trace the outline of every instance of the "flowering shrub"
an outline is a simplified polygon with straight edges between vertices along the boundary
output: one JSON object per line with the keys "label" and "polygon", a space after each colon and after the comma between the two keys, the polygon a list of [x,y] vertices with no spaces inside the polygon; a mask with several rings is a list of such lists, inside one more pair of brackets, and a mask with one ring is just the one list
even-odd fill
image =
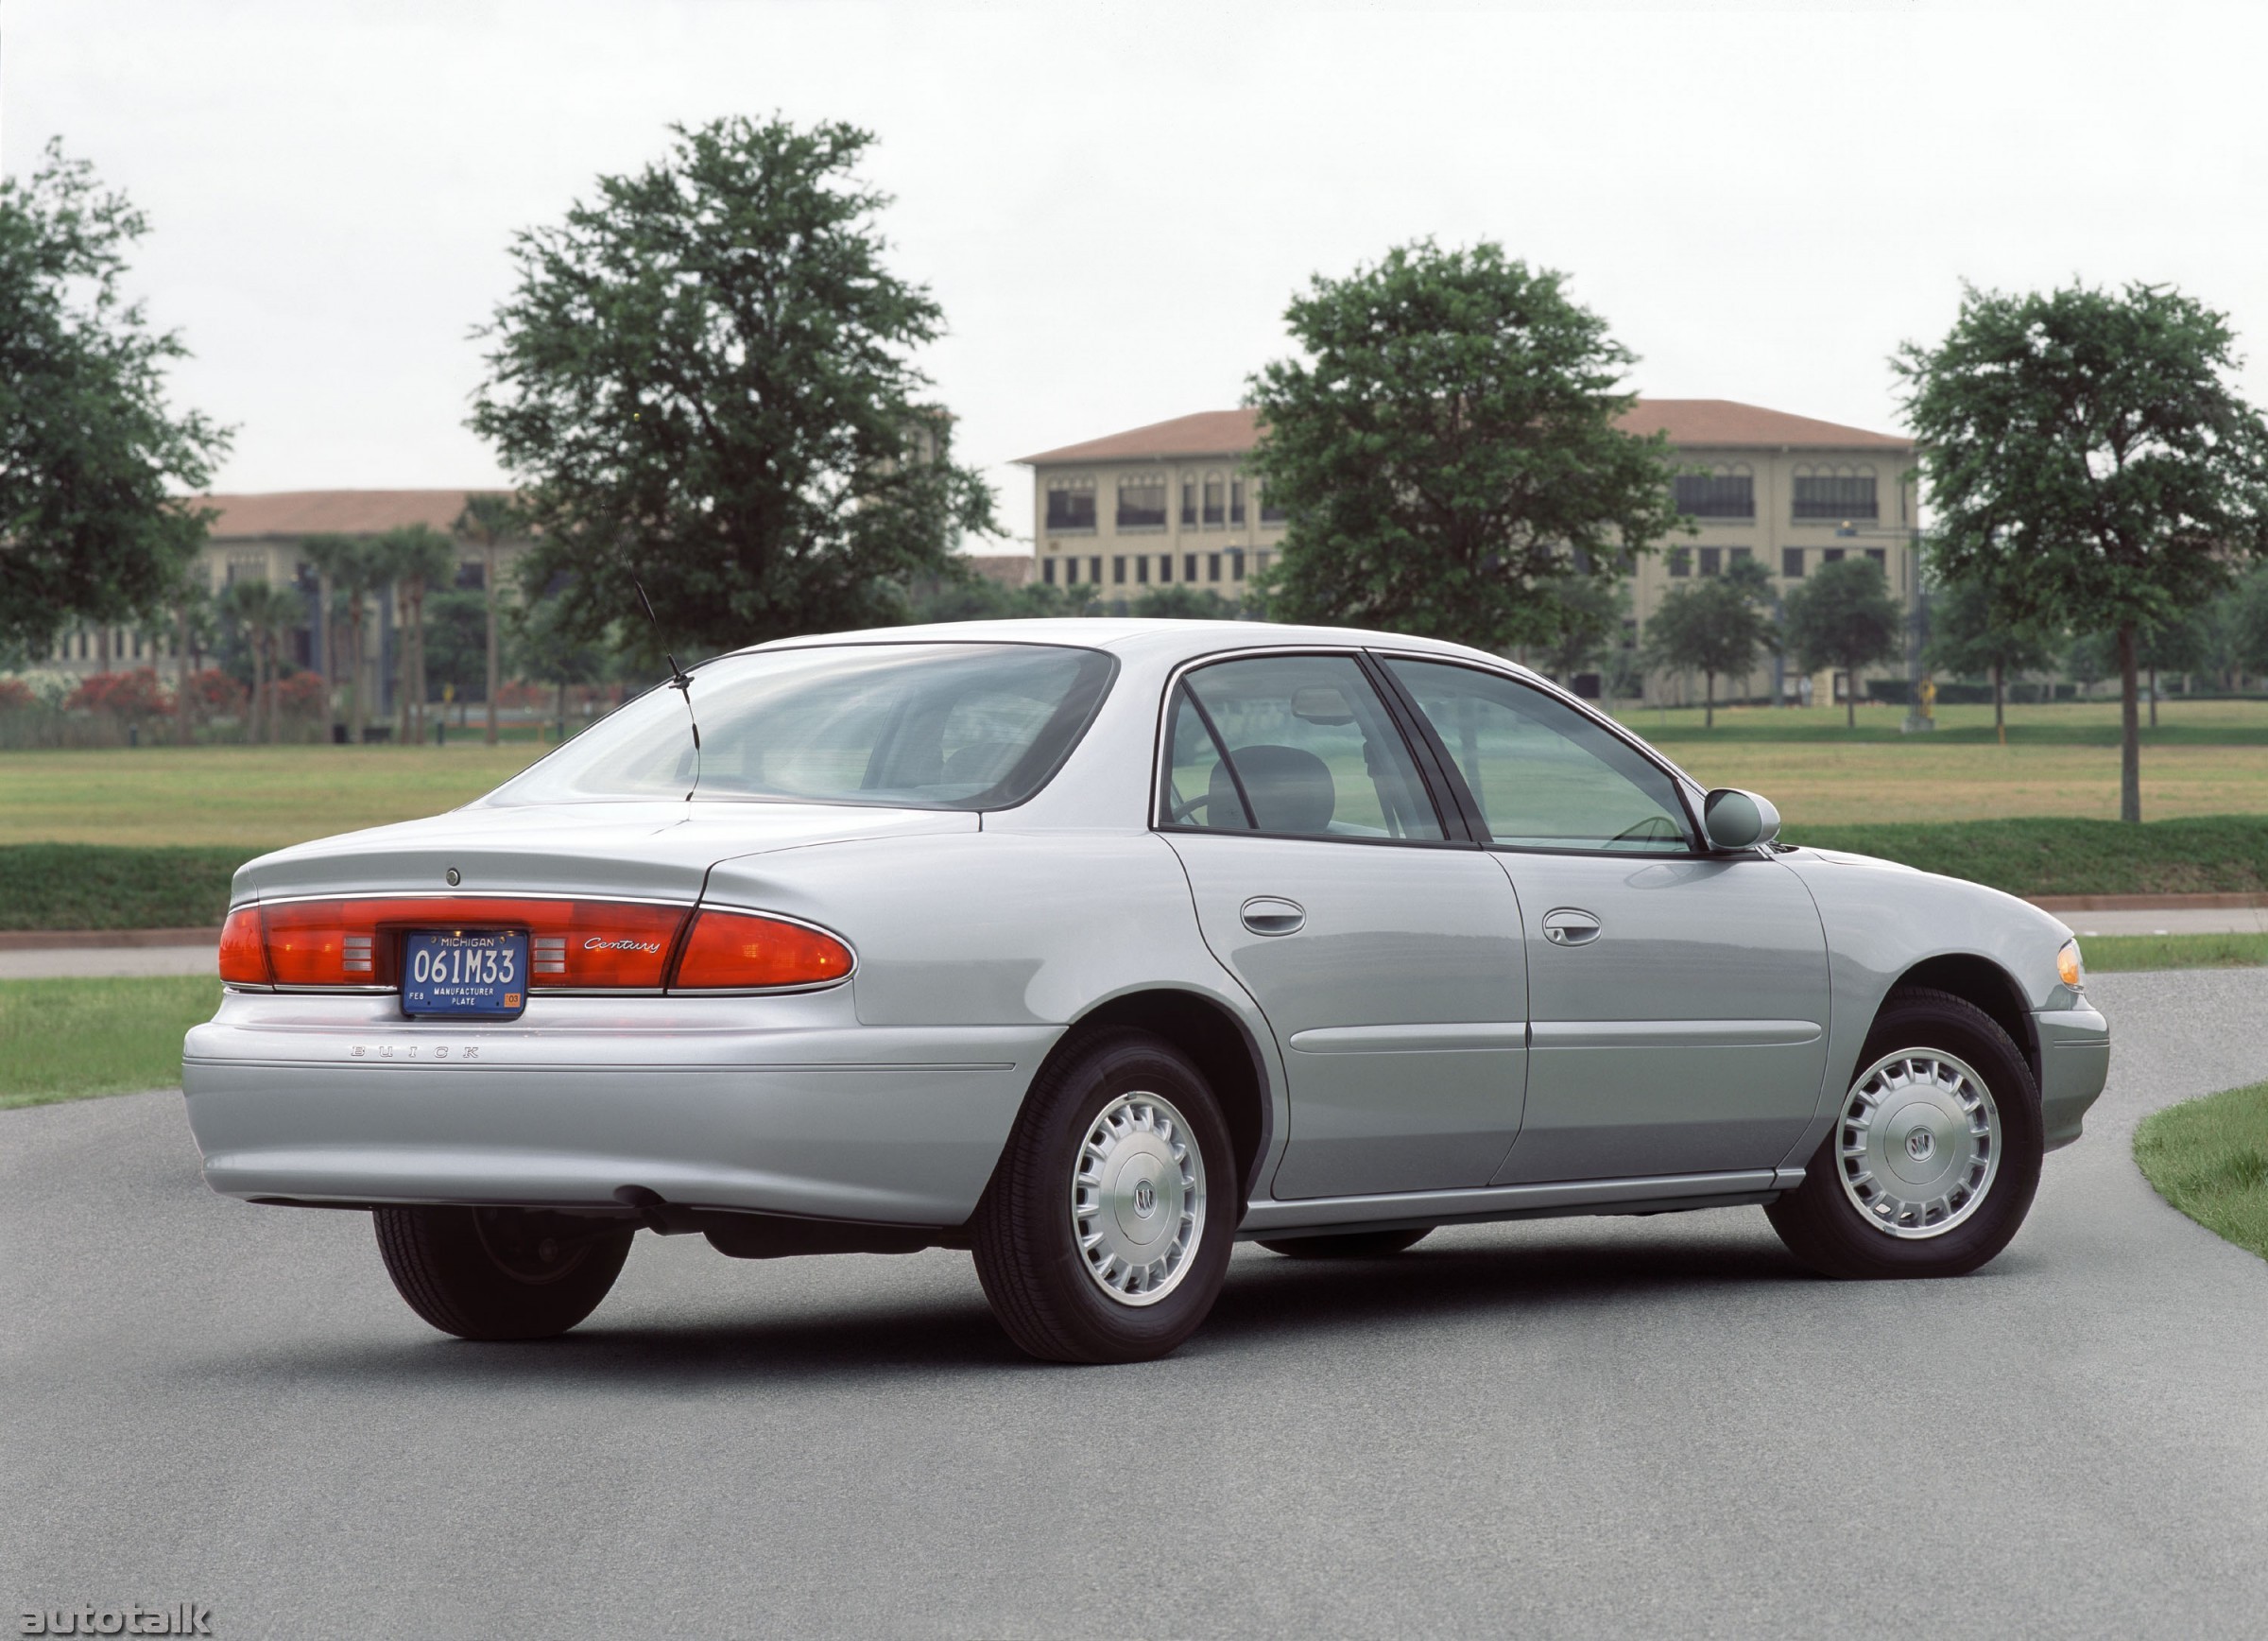
{"label": "flowering shrub", "polygon": [[328,695],[321,675],[312,671],[300,671],[270,684],[271,700],[284,717],[312,718],[323,716],[328,712]]}
{"label": "flowering shrub", "polygon": [[108,713],[124,719],[134,721],[164,714],[172,710],[173,701],[160,684],[154,669],[146,667],[130,672],[97,673],[87,677],[64,703],[66,709]]}
{"label": "flowering shrub", "polygon": [[191,675],[186,685],[194,709],[203,714],[233,715],[241,711],[245,703],[247,692],[232,676],[219,668],[209,668]]}
{"label": "flowering shrub", "polygon": [[0,712],[26,709],[38,703],[38,698],[29,685],[18,679],[10,677],[0,677]]}
{"label": "flowering shrub", "polygon": [[554,699],[554,689],[551,685],[517,680],[504,682],[498,690],[498,704],[503,709],[522,709],[551,706]]}

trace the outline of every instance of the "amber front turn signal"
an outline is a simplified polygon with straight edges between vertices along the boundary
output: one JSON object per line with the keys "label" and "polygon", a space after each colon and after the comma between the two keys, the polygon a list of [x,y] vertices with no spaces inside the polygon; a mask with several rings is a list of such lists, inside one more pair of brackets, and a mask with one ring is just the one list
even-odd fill
{"label": "amber front turn signal", "polygon": [[2083,987],[2084,974],[2079,944],[2075,939],[2066,942],[2058,952],[2056,961],[2058,976],[2063,985],[2075,991]]}
{"label": "amber front turn signal", "polygon": [[679,964],[673,989],[688,990],[759,989],[824,984],[848,976],[852,967],[852,954],[843,942],[816,929],[773,918],[707,908],[697,915]]}

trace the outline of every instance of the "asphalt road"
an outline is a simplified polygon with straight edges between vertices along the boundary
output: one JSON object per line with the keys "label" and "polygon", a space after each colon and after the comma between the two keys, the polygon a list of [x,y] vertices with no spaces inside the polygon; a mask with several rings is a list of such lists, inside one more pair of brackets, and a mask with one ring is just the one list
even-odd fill
{"label": "asphalt road", "polygon": [[2132,1124],[2158,1104],[2268,1075],[2268,975],[2234,972],[2104,976],[2092,986],[2117,1037],[2112,1085],[2081,1144],[2053,1157],[2030,1224],[1994,1267],[1953,1283],[1835,1286],[1800,1273],[1753,1208],[1634,1220],[1569,1220],[1444,1233],[1399,1260],[1332,1270],[1242,1250],[1211,1324],[1174,1360],[1119,1370],[1041,1367],[1018,1357],[990,1321],[965,1255],[731,1263],[693,1238],[641,1238],[613,1297],[574,1336],[537,1347],[471,1345],[428,1333],[392,1294],[362,1215],[245,1207],[204,1192],[176,1096],[152,1095],[0,1114],[0,1620],[32,1605],[209,1602],[218,1636],[1414,1633],[2257,1637],[2268,1617],[2268,1269],[2162,1206],[2129,1160]]}

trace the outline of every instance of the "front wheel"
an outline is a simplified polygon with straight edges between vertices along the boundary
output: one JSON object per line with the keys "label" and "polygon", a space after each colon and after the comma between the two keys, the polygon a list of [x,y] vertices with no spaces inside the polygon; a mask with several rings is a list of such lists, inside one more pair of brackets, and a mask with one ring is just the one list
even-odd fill
{"label": "front wheel", "polygon": [[1823,1274],[1846,1279],[1960,1275],[1979,1268],[2004,1249],[2025,1218],[2039,1179],[2044,1148],[2039,1096],[2029,1067],[2004,1029],[1975,1006],[1947,993],[1915,988],[1889,997],[1862,1052],[1859,1071],[1834,1125],[1807,1166],[1803,1184],[1765,1208],[1772,1226],[1797,1259]]}
{"label": "front wheel", "polygon": [[420,1317],[441,1331],[471,1339],[502,1340],[547,1338],[565,1332],[589,1316],[609,1292],[627,1257],[635,1228],[537,1209],[400,1205],[372,1211],[381,1255],[399,1292]]}
{"label": "front wheel", "polygon": [[1236,1220],[1233,1150],[1212,1093],[1194,1063],[1163,1040],[1138,1030],[1102,1032],[1059,1057],[1038,1079],[974,1218],[972,1244],[977,1272],[994,1312],[1015,1343],[1035,1357],[1067,1362],[1109,1363],[1150,1359],[1171,1353],[1204,1321],[1224,1280]]}

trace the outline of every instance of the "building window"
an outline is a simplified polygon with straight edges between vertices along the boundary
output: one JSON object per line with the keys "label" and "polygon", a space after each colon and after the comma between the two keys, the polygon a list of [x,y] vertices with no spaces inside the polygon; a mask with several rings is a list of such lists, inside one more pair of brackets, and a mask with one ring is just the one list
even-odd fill
{"label": "building window", "polygon": [[1225,522],[1224,485],[1222,478],[1218,474],[1207,475],[1203,482],[1203,498],[1202,522],[1206,527],[1218,527]]}
{"label": "building window", "polygon": [[1684,546],[1672,546],[1667,553],[1667,570],[1670,577],[1682,579],[1690,576],[1692,572],[1692,548]]}
{"label": "building window", "polygon": [[1717,576],[1722,570],[1723,549],[1711,546],[1704,546],[1699,549],[1699,573],[1704,577]]}
{"label": "building window", "polygon": [[1193,583],[1198,580],[1198,555],[1194,553],[1184,555],[1182,580]]}
{"label": "building window", "polygon": [[1782,577],[1789,579],[1800,579],[1805,575],[1804,559],[1804,549],[1800,547],[1782,548]]}
{"label": "building window", "polygon": [[1165,479],[1160,475],[1145,475],[1120,479],[1115,525],[1120,529],[1163,528],[1166,524],[1167,492]]}
{"label": "building window", "polygon": [[1753,549],[1743,546],[1736,546],[1728,549],[1732,565],[1738,565],[1753,559]]}
{"label": "building window", "polygon": [[1793,517],[1797,520],[1845,521],[1854,519],[1875,519],[1879,514],[1874,474],[1850,470],[1805,472],[1799,469],[1794,477]]}
{"label": "building window", "polygon": [[1217,552],[1207,554],[1207,580],[1211,583],[1218,583],[1222,579],[1222,555]]}
{"label": "building window", "polygon": [[1246,521],[1245,486],[1242,477],[1231,479],[1229,486],[1229,499],[1228,521],[1231,527],[1241,527]]}
{"label": "building window", "polygon": [[1263,550],[1256,553],[1255,558],[1255,574],[1262,574],[1266,572],[1270,565],[1272,559],[1272,554],[1268,551]]}
{"label": "building window", "polygon": [[1118,554],[1112,558],[1112,584],[1124,584],[1126,580],[1126,556]]}
{"label": "building window", "polygon": [[1159,580],[1162,583],[1173,582],[1174,556],[1169,554],[1160,556],[1159,566]]}
{"label": "building window", "polygon": [[1150,560],[1147,554],[1134,556],[1135,577],[1137,583],[1146,585],[1150,580]]}
{"label": "building window", "polygon": [[1103,561],[1100,555],[1090,556],[1089,561],[1090,569],[1089,579],[1091,584],[1099,586],[1103,580]]}
{"label": "building window", "polygon": [[1878,547],[1864,548],[1865,557],[1878,566],[1882,567],[1886,570],[1886,549]]}
{"label": "building window", "polygon": [[1242,582],[1245,579],[1245,554],[1242,548],[1231,548],[1227,555],[1229,561],[1230,578],[1233,581]]}
{"label": "building window", "polygon": [[1833,563],[1841,561],[1846,557],[1846,550],[1839,547],[1830,547],[1822,549],[1821,556],[1822,563]]}
{"label": "building window", "polygon": [[1180,484],[1180,524],[1186,527],[1194,527],[1197,524],[1197,494],[1195,481],[1185,477]]}
{"label": "building window", "polygon": [[1281,507],[1273,500],[1267,489],[1263,487],[1258,497],[1260,522],[1263,525],[1282,523],[1286,517]]}
{"label": "building window", "polygon": [[[1041,561],[1041,573],[1043,585],[1053,586],[1057,584],[1057,561],[1053,558],[1048,558]],[[1075,576],[1075,560],[1066,561]]]}
{"label": "building window", "polygon": [[1753,475],[1745,473],[1730,472],[1706,475],[1682,475],[1674,479],[1675,502],[1679,511],[1697,518],[1752,519],[1755,515]]}
{"label": "building window", "polygon": [[1045,527],[1052,531],[1092,531],[1096,527],[1096,510],[1093,480],[1090,479],[1053,479],[1048,484]]}
{"label": "building window", "polygon": [[485,564],[480,561],[460,561],[456,575],[455,585],[458,590],[469,591],[480,591],[485,589]]}

